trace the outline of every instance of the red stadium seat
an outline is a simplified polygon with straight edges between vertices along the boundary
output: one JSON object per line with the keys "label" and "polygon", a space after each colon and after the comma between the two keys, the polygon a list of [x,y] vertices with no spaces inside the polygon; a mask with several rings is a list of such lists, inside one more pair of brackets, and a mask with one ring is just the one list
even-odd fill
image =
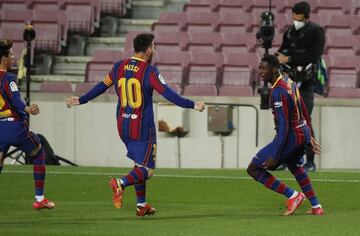
{"label": "red stadium seat", "polygon": [[359,79],[360,61],[360,57],[354,56],[345,56],[341,57],[330,57],[330,66],[328,66],[329,80],[329,87],[350,88],[355,88],[359,87]]}
{"label": "red stadium seat", "polygon": [[245,12],[245,7],[242,3],[242,1],[236,0],[220,0],[217,5],[215,10],[222,14],[234,14],[243,15]]}
{"label": "red stadium seat", "polygon": [[[246,0],[242,0],[242,4],[245,6],[245,10],[248,12],[252,12],[252,13],[260,16],[262,13],[263,12],[269,11],[269,1],[259,0],[254,0],[250,1]],[[278,9],[283,8],[284,4],[284,0],[272,0],[271,12],[272,11],[275,15],[278,10]]]}
{"label": "red stadium seat", "polygon": [[360,16],[360,1],[356,0],[352,0],[352,5],[351,3],[352,7],[352,11],[351,14]]}
{"label": "red stadium seat", "polygon": [[334,56],[339,56],[360,55],[360,37],[355,35],[347,36],[336,35],[334,36],[328,36],[326,42],[324,53],[327,54]]}
{"label": "red stadium seat", "polygon": [[119,17],[127,15],[126,14],[126,0],[101,0],[101,14],[106,15],[119,16]]}
{"label": "red stadium seat", "polygon": [[188,43],[189,41],[189,37],[187,32],[155,32],[155,39],[156,51],[159,53],[169,52],[180,51],[184,49]]}
{"label": "red stadium seat", "polygon": [[[11,29],[6,29],[6,33],[1,27],[0,30],[0,38],[3,39],[7,38],[13,41],[13,49],[16,62],[18,62],[24,49],[26,46],[25,42],[23,39],[23,29],[15,29],[17,28]],[[32,44],[32,55],[34,55],[34,44]]]}
{"label": "red stadium seat", "polygon": [[224,33],[223,36],[223,41],[220,45],[220,51],[224,53],[242,53],[255,52],[256,48],[256,37],[254,34],[250,33]]}
{"label": "red stadium seat", "polygon": [[122,51],[118,50],[96,50],[91,60],[87,63],[86,68],[85,82],[98,82],[102,80],[106,75],[106,74],[110,72],[114,63],[121,60],[123,56]]}
{"label": "red stadium seat", "polygon": [[218,13],[198,13],[196,14],[187,14],[187,21],[185,25],[185,27],[186,31],[191,32],[211,32],[216,31],[217,28],[220,22],[220,17]]}
{"label": "red stadium seat", "polygon": [[333,98],[355,98],[359,99],[360,97],[360,88],[330,88],[330,90],[328,94],[328,97]]}
{"label": "red stadium seat", "polygon": [[77,84],[76,83],[75,92],[74,90],[75,95],[80,96],[86,93],[91,89],[98,83],[96,82],[81,82]]}
{"label": "red stadium seat", "polygon": [[213,12],[215,9],[217,5],[218,0],[191,0],[190,3],[186,3],[183,8],[183,11],[189,13],[194,14],[202,12]]}
{"label": "red stadium seat", "polygon": [[192,52],[213,52],[218,51],[219,47],[223,40],[221,33],[215,32],[190,32],[189,35],[189,41],[187,46],[186,49]]}
{"label": "red stadium seat", "polygon": [[236,86],[232,85],[230,86],[224,86],[220,87],[219,92],[219,96],[247,96],[249,97],[253,96],[252,88],[249,86]]}
{"label": "red stadium seat", "polygon": [[45,81],[40,84],[40,92],[51,93],[71,93],[73,92],[72,87],[70,82],[66,81]]}
{"label": "red stadium seat", "polygon": [[33,18],[33,11],[31,10],[8,10],[0,13],[2,13],[0,24],[0,27],[5,33],[7,29],[13,29],[24,30],[24,26],[26,22],[31,21]]}
{"label": "red stadium seat", "polygon": [[260,59],[258,55],[254,53],[241,54],[239,53],[233,53],[229,54],[225,54],[225,60],[222,69],[222,76],[221,80],[223,85],[227,85],[231,86],[232,85],[251,86],[255,80],[255,75],[257,66],[259,63]]}
{"label": "red stadium seat", "polygon": [[203,53],[199,52],[199,53],[193,52],[195,53],[191,53],[189,68],[189,74],[187,83],[190,85],[198,84],[196,85],[215,85],[219,83],[220,69],[223,63],[223,55],[220,53]]}
{"label": "red stadium seat", "polygon": [[325,15],[321,14],[320,17],[321,25],[324,27],[326,35],[350,35],[357,34],[359,33],[360,23],[360,19],[358,16],[348,15],[335,15],[329,18],[328,15]]}
{"label": "red stadium seat", "polygon": [[254,18],[252,14],[243,14],[225,13],[221,13],[220,16],[220,22],[218,26],[218,30],[221,32],[226,33],[241,33],[250,32],[252,27],[254,24]]}
{"label": "red stadium seat", "polygon": [[315,5],[313,9],[311,10],[315,13],[323,13],[331,15],[339,14],[338,15],[346,14],[350,14],[352,5],[350,0],[346,1],[342,1],[340,2],[337,0],[315,0],[317,1],[313,1],[314,5]]}
{"label": "red stadium seat", "polygon": [[188,52],[177,52],[175,51],[171,53],[157,53],[157,56],[156,61],[154,64],[159,70],[161,74],[168,83],[173,84],[181,85],[184,83],[187,69],[188,65],[190,61],[190,56]]}
{"label": "red stadium seat", "polygon": [[65,1],[66,0],[28,0],[29,6],[29,8],[37,10],[48,10],[52,11],[57,10],[61,10]]}
{"label": "red stadium seat", "polygon": [[0,3],[0,7],[1,11],[14,10],[24,10],[28,8],[28,1],[26,0],[1,0]]}
{"label": "red stadium seat", "polygon": [[187,14],[184,12],[171,12],[169,13],[162,13],[159,18],[158,21],[153,23],[152,26],[152,31],[159,32],[174,32],[183,31],[187,20]]}
{"label": "red stadium seat", "polygon": [[184,89],[183,95],[188,96],[216,96],[217,94],[217,89],[215,85],[187,85],[189,86],[185,86]]}

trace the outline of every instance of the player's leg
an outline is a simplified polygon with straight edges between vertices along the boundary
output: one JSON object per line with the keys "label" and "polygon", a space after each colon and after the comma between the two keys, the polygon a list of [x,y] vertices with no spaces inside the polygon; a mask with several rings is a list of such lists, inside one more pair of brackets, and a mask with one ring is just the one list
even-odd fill
{"label": "player's leg", "polygon": [[5,156],[5,152],[0,152],[0,175],[1,173],[3,168]]}
{"label": "player's leg", "polygon": [[35,201],[33,205],[34,209],[41,209],[45,208],[50,209],[55,207],[55,204],[44,197],[44,188],[46,172],[45,161],[45,153],[43,148],[41,145],[40,140],[37,135],[32,132],[27,130],[24,135],[23,140],[18,146],[21,150],[28,154],[29,157],[33,159],[33,176],[35,184]]}
{"label": "player's leg", "polygon": [[290,210],[286,211],[284,215],[290,215],[294,213],[296,209],[300,206],[304,198],[303,194],[296,191],[289,187],[283,182],[272,175],[269,172],[262,168],[262,164],[269,158],[269,150],[272,148],[269,144],[262,149],[258,152],[252,160],[247,169],[247,173],[257,181],[263,185],[267,188],[273,191],[283,195],[288,198],[288,201],[291,201],[297,204],[293,204]]}
{"label": "player's leg", "polygon": [[287,164],[289,171],[293,174],[300,187],[308,200],[310,201],[312,208],[308,213],[311,214],[321,215],[325,214],[312,186],[311,180],[310,179],[307,173],[303,167],[299,163],[293,162],[291,162]]}

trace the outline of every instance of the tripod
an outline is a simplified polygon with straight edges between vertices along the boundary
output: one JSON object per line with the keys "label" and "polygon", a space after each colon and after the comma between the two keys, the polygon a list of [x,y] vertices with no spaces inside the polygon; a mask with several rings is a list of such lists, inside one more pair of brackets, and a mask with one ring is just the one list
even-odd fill
{"label": "tripod", "polygon": [[[27,22],[23,35],[24,42],[25,40],[26,42],[26,56],[25,60],[26,72],[26,94],[25,101],[27,106],[30,106],[30,93],[31,71],[31,44],[34,39],[35,39],[36,33],[32,26],[30,22]],[[21,164],[27,164],[28,162],[26,155],[23,151],[18,148],[15,148],[15,149],[7,153],[5,157],[9,157],[13,160],[12,164],[14,164],[17,162]],[[28,126],[30,123],[30,116],[27,116],[27,120]],[[24,161],[19,160],[23,157]]]}

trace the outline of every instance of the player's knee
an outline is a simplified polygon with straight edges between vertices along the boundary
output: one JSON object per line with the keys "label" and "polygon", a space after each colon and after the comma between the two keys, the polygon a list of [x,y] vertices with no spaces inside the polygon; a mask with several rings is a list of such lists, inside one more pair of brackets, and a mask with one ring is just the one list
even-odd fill
{"label": "player's knee", "polygon": [[42,147],[40,143],[30,154],[30,157],[35,157],[41,149]]}

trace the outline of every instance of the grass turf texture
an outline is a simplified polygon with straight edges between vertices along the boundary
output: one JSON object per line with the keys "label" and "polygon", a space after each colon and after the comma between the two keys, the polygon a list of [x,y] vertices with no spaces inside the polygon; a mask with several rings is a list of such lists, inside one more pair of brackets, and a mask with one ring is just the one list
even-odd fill
{"label": "grass turf texture", "polygon": [[[118,168],[63,167],[47,166],[46,196],[57,204],[55,209],[36,211],[32,209],[33,197],[32,166],[12,166],[6,165],[0,177],[0,235],[8,236],[17,235],[62,235],[167,235],[316,235],[360,235],[360,171],[345,172],[333,171],[310,173],[315,190],[325,210],[326,215],[322,217],[305,215],[310,206],[306,200],[293,216],[287,217],[281,216],[285,210],[284,197],[269,190],[246,176],[245,170],[206,170],[158,169],[147,185],[148,201],[158,210],[154,216],[141,218],[135,216],[135,194],[132,186],[126,189],[124,197],[124,205],[122,209],[114,209],[111,202],[112,194],[107,184],[110,176],[119,176],[130,169]],[[287,171],[273,172],[273,174],[285,180],[286,183],[298,190],[298,185]]]}

